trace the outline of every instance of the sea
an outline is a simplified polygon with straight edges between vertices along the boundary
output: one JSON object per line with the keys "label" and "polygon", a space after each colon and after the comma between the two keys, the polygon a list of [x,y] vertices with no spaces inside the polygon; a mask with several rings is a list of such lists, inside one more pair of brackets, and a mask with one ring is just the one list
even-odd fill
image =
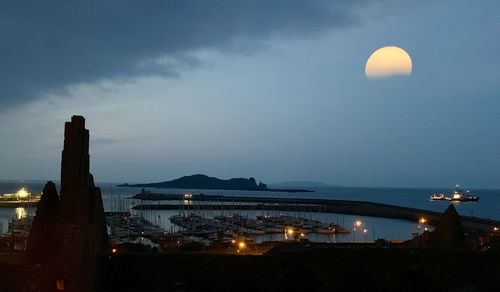
{"label": "sea", "polygon": [[[169,194],[182,194],[186,193],[210,195],[297,198],[309,198],[351,200],[374,202],[406,207],[442,212],[447,208],[449,204],[453,204],[460,215],[500,220],[500,190],[478,189],[471,190],[472,194],[482,197],[478,202],[462,202],[430,201],[429,196],[433,193],[451,194],[452,189],[430,188],[352,187],[326,187],[324,188],[307,188],[315,192],[305,193],[271,192],[259,191],[206,190],[166,189],[150,189],[151,192]],[[363,223],[363,227],[348,235],[309,235],[313,241],[332,242],[344,242],[372,240],[382,238],[389,240],[402,240],[411,239],[412,233],[421,232],[425,228],[433,229],[431,226],[422,226],[417,223],[404,220],[326,213],[297,213],[258,211],[244,211],[244,216],[253,217],[260,215],[290,215],[339,224],[347,228],[352,227],[355,221],[360,219]],[[171,210],[137,211],[131,209],[134,205],[139,204],[139,200],[126,199],[140,192],[141,188],[125,187],[117,187],[115,183],[96,183],[101,189],[105,211],[122,211],[129,210],[132,214],[142,216],[165,229],[173,232],[177,229],[167,219],[174,215],[178,215],[179,211]],[[0,181],[0,193],[12,193],[24,187],[33,193],[42,192],[45,181],[11,180],[9,181]],[[0,233],[7,233],[9,220],[35,214],[36,208],[0,208]],[[257,241],[276,240],[282,240],[282,235],[259,237]],[[213,215],[221,215],[214,213],[222,211],[213,211]]]}

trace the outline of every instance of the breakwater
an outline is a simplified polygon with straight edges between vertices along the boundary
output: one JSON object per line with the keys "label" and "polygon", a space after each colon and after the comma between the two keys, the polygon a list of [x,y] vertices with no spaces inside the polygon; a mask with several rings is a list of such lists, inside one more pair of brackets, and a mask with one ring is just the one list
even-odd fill
{"label": "breakwater", "polygon": [[[258,197],[236,196],[216,196],[194,195],[190,197],[189,202],[184,202],[184,195],[163,195],[154,197],[155,201],[172,201],[172,203],[160,204],[140,204],[132,207],[137,210],[177,210],[182,209],[186,211],[193,210],[243,210],[280,211],[315,212],[334,213],[377,217],[406,220],[414,222],[418,222],[421,218],[425,218],[427,224],[436,226],[439,222],[442,214],[438,212],[363,201],[336,200],[326,199],[282,198]],[[466,229],[474,229],[487,232],[492,230],[493,227],[500,225],[499,221],[466,216],[461,216],[462,225]]]}

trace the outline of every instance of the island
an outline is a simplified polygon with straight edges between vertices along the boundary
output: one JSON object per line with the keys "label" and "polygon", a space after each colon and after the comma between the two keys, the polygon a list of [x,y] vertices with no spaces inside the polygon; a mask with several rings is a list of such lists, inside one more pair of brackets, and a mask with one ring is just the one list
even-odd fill
{"label": "island", "polygon": [[300,189],[278,189],[268,188],[266,184],[259,182],[258,185],[253,177],[248,178],[233,178],[226,180],[201,174],[194,174],[196,175],[184,176],[175,180],[154,183],[136,184],[130,184],[126,183],[117,186],[122,187],[130,187],[153,188],[189,189],[202,189],[225,190],[257,191],[288,192],[314,192],[310,190]]}

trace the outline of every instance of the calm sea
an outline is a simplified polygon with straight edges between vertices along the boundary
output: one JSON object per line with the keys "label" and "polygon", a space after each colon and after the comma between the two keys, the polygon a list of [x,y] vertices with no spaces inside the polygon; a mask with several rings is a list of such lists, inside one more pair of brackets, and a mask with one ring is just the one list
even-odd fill
{"label": "calm sea", "polygon": [[[335,187],[333,188],[318,188],[312,193],[292,193],[210,190],[151,189],[152,192],[171,194],[181,194],[187,192],[195,194],[203,193],[207,195],[239,195],[265,197],[318,198],[367,201],[443,212],[450,203],[443,201],[433,202],[429,200],[429,194],[436,192],[450,194],[453,189],[419,188],[380,188],[358,187]],[[332,214],[313,219],[335,222],[348,226],[356,219],[362,219],[370,231],[376,229],[377,235],[365,236],[365,240],[373,237],[380,237],[388,239],[406,239],[410,237],[411,233],[416,231],[416,224],[407,221],[368,217],[358,218],[352,216],[337,214]],[[500,220],[500,190],[471,190],[473,194],[481,196],[480,202],[459,202],[453,203],[461,215],[473,216]],[[118,209],[127,209],[137,202],[120,200],[120,198],[130,196],[140,192],[140,188],[131,188],[117,187],[111,183],[98,183],[102,191],[105,210]],[[14,192],[22,187],[26,187],[31,192],[41,192],[45,182],[39,181],[0,181],[0,193]],[[8,221],[13,217],[35,212],[35,210],[29,210],[25,208],[5,209],[0,208],[0,231],[6,232]],[[176,215],[177,211],[156,211],[154,215],[142,214],[148,216],[167,229],[173,228],[167,219],[172,215]],[[333,238],[333,241],[347,241],[352,240],[351,235]],[[306,217],[321,215],[302,214]],[[332,241],[331,237],[319,240]],[[363,239],[363,235],[358,235]]]}

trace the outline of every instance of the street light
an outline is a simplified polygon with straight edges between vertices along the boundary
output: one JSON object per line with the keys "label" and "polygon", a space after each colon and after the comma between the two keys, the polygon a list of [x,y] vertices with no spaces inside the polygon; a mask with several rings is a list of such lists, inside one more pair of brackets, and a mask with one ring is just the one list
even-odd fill
{"label": "street light", "polygon": [[293,228],[292,227],[288,227],[286,228],[285,228],[284,232],[284,236],[285,240],[288,240],[289,238],[293,238],[295,232]]}
{"label": "street light", "polygon": [[417,234],[420,234],[421,226],[422,225],[424,225],[423,228],[424,226],[424,231],[427,231],[428,230],[426,226],[425,228],[425,223],[426,224],[428,220],[426,218],[422,217],[418,220],[419,225],[416,227],[418,227]]}
{"label": "street light", "polygon": [[240,252],[245,250],[247,246],[247,245],[244,241],[240,241],[239,243],[238,241],[237,248],[238,246],[237,251],[237,253],[241,253]]}
{"label": "street light", "polygon": [[353,225],[353,242],[355,242],[355,233],[357,229],[357,226],[358,228],[362,226],[362,224],[363,224],[361,220],[355,220],[354,224]]}

